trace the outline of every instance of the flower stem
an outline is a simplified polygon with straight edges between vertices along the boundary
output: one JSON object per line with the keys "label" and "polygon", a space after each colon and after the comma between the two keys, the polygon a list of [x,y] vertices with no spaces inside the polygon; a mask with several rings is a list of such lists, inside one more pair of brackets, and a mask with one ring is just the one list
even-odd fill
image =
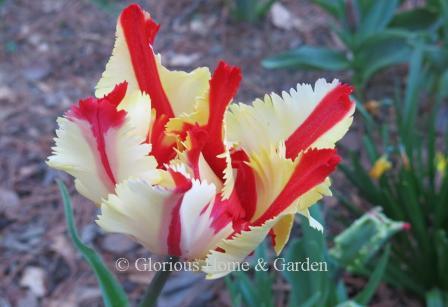
{"label": "flower stem", "polygon": [[[146,292],[142,300],[139,305],[139,307],[151,307],[155,306],[158,298],[163,288],[171,273],[171,270],[159,270],[156,274],[148,287]],[[178,261],[178,257],[169,257],[164,261],[174,263]]]}

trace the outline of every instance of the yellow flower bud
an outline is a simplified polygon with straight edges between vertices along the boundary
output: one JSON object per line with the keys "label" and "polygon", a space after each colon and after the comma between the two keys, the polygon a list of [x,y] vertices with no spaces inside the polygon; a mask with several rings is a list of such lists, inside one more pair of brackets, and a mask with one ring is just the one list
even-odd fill
{"label": "yellow flower bud", "polygon": [[392,165],[389,160],[388,160],[386,155],[382,155],[374,164],[369,173],[370,177],[374,179],[379,179],[384,173],[390,169],[391,169]]}

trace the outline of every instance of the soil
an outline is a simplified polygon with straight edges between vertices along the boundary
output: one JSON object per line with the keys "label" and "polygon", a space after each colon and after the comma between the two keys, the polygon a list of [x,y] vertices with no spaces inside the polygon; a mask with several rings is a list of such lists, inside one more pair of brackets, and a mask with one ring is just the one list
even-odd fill
{"label": "soil", "polygon": [[[114,261],[120,257],[135,259],[149,256],[145,250],[120,236],[111,237],[101,232],[94,222],[96,207],[74,191],[71,178],[47,167],[44,160],[50,153],[57,119],[73,102],[91,95],[109,57],[113,46],[116,16],[131,1],[93,0],[0,0],[0,306],[101,306],[101,294],[93,274],[72,246],[67,233],[61,201],[54,179],[59,177],[68,184],[72,194],[77,226],[82,239],[99,251],[110,268],[114,268]],[[293,70],[271,71],[261,68],[260,61],[264,58],[304,43],[318,45],[341,46],[329,29],[328,16],[307,0],[285,0],[280,3],[300,22],[298,27],[286,30],[274,26],[270,17],[255,25],[237,22],[232,17],[229,1],[174,0],[162,1],[138,1],[162,26],[155,44],[156,51],[162,54],[164,62],[171,68],[190,70],[198,66],[209,66],[212,70],[220,59],[242,68],[244,79],[236,100],[248,102],[269,92],[287,90],[300,82],[313,82],[319,77],[330,79],[336,77],[349,82],[348,74],[315,73]],[[208,282],[194,274],[176,274],[168,285],[161,300],[161,305],[182,306],[230,305],[230,300],[222,280]],[[116,272],[133,302],[140,296],[153,275],[136,271]],[[383,285],[378,292],[374,306],[411,306],[415,300]],[[354,279],[354,289],[361,287],[366,281]],[[355,129],[351,138],[352,144],[360,143]],[[333,199],[328,205],[333,208],[337,205]]]}

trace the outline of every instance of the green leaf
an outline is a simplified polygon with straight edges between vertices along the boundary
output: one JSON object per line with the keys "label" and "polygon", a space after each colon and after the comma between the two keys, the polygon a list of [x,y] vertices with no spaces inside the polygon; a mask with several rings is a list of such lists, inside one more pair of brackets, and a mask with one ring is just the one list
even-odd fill
{"label": "green leaf", "polygon": [[345,15],[345,2],[342,0],[335,0],[337,1],[331,0],[313,0],[313,3],[317,4],[319,6],[331,15],[339,19],[343,18]]}
{"label": "green leaf", "polygon": [[68,231],[73,243],[77,249],[82,255],[89,265],[92,270],[94,271],[101,289],[104,303],[105,306],[110,307],[121,307],[129,305],[127,297],[122,287],[112,273],[108,269],[98,254],[91,248],[82,243],[78,235],[75,225],[73,215],[72,205],[68,191],[64,183],[58,180],[57,183],[63,200],[65,216],[67,223]]}
{"label": "green leaf", "polygon": [[353,97],[355,101],[356,105],[356,109],[358,113],[360,113],[365,124],[367,130],[370,131],[374,128],[375,124],[373,117],[370,114],[366,109],[363,104],[362,101]]}
{"label": "green leaf", "polygon": [[329,253],[340,265],[352,270],[356,270],[363,267],[367,264],[392,236],[403,229],[403,223],[391,220],[381,213],[380,208],[375,208],[365,214],[351,225],[334,239],[334,247],[330,249]]}
{"label": "green leaf", "polygon": [[410,35],[407,31],[396,31],[388,30],[371,36],[361,44],[359,46],[355,52],[355,57],[354,61],[355,71],[358,75],[362,86],[371,78],[371,76],[380,70],[390,66],[406,62],[410,57],[412,49],[408,42]]}
{"label": "green leaf", "polygon": [[[447,305],[445,304],[444,301],[443,293],[438,289],[434,289],[426,293],[426,307],[443,307]],[[447,304],[448,302],[448,301],[446,302]]]}
{"label": "green leaf", "polygon": [[355,301],[350,300],[345,302],[344,302],[337,305],[336,307],[363,307],[363,305],[361,305],[355,302]]}
{"label": "green leaf", "polygon": [[335,71],[339,71],[347,69],[350,67],[350,63],[342,52],[336,51],[328,48],[308,46],[303,46],[275,56],[264,59],[262,62],[263,67],[270,69],[287,68],[296,68]]}
{"label": "green leaf", "polygon": [[272,6],[277,0],[268,0],[264,2],[258,4],[257,7],[256,11],[258,18],[262,18],[262,17],[266,16]]}
{"label": "green leaf", "polygon": [[412,10],[402,12],[397,14],[391,22],[390,26],[394,28],[399,28],[406,29],[412,31],[423,31],[428,29],[436,23],[438,15],[437,12],[432,11],[425,7],[421,8],[417,8]]}
{"label": "green leaf", "polygon": [[[317,292],[304,302],[300,304],[301,307],[312,307],[320,305],[317,303],[319,302],[321,298],[321,294],[318,290]],[[290,306],[297,306],[298,304],[295,302],[290,302]]]}
{"label": "green leaf", "polygon": [[359,153],[352,152],[350,153],[351,159],[351,165],[350,169],[346,164],[340,164],[339,167],[345,175],[352,183],[352,184],[358,188],[364,197],[374,204],[382,204],[383,199],[380,191],[377,186],[369,175],[369,171],[364,168],[361,164]]}
{"label": "green leaf", "polygon": [[233,13],[237,20],[244,21],[252,23],[256,23],[261,19],[265,17],[271,7],[277,0],[234,0],[234,6]]}
{"label": "green leaf", "polygon": [[340,280],[337,284],[336,289],[336,293],[335,291],[336,297],[338,302],[343,302],[348,300],[348,295],[347,290],[345,284],[343,280]]}
{"label": "green leaf", "polygon": [[[284,270],[282,274],[291,286],[291,296],[289,306],[302,306],[302,304],[310,304],[310,306],[323,306],[327,302],[331,292],[336,291],[331,274],[335,272],[332,269],[332,264],[327,257],[327,250],[323,234],[319,231],[310,227],[308,222],[304,217],[299,216],[303,235],[300,239],[293,242],[289,246],[285,252],[284,261],[289,262],[306,261],[309,257],[309,261],[322,262],[326,262],[328,267],[326,271],[304,271],[296,272]],[[319,207],[315,205],[310,208],[310,213],[318,222],[322,223],[323,219],[320,213]]]}
{"label": "green leaf", "polygon": [[364,144],[364,149],[366,150],[369,160],[369,162],[373,165],[375,162],[379,157],[379,155],[373,141],[368,135],[364,135],[362,138],[363,146]]}
{"label": "green leaf", "polygon": [[224,278],[224,280],[231,298],[232,306],[237,307],[241,307],[242,305],[242,298],[241,294],[240,289],[237,282],[232,281],[230,275],[229,275]]}
{"label": "green leaf", "polygon": [[386,269],[390,253],[390,248],[388,245],[384,254],[383,254],[370,278],[368,282],[362,291],[356,296],[355,301],[363,305],[367,305],[373,296],[380,283]]}
{"label": "green leaf", "polygon": [[443,98],[448,97],[448,69],[446,69],[444,73],[442,75],[440,79],[438,89],[439,87],[439,94],[440,98]]}
{"label": "green leaf", "polygon": [[417,117],[418,107],[420,101],[419,97],[422,87],[422,81],[424,78],[425,74],[422,68],[423,64],[423,43],[419,42],[412,53],[409,65],[409,73],[404,101],[404,106],[401,113],[402,119],[401,136],[403,140],[408,156],[412,157],[412,151],[414,139],[412,131]]}
{"label": "green leaf", "polygon": [[[274,276],[273,272],[267,272],[260,270],[259,271],[255,270],[254,274],[254,278],[250,278],[249,274],[245,272],[239,271],[232,272],[231,277],[226,277],[225,281],[231,297],[233,305],[242,304],[245,306],[250,306],[271,307],[275,306],[273,292]],[[266,245],[264,241],[255,251],[255,258],[258,259],[264,258],[267,264],[268,260],[266,257]],[[255,259],[255,266],[257,262]]]}
{"label": "green leaf", "polygon": [[375,1],[370,1],[366,6],[362,8],[361,15],[361,23],[358,30],[357,34],[358,38],[358,42],[362,42],[366,38],[371,35],[383,31],[392,19],[398,6],[399,2],[398,0],[379,0]]}
{"label": "green leaf", "polygon": [[448,235],[444,230],[440,229],[436,232],[435,242],[437,257],[437,270],[439,273],[439,278],[442,285],[448,285],[448,277],[446,273],[448,270],[448,261],[447,263],[448,255]]}
{"label": "green leaf", "polygon": [[383,279],[396,287],[404,287],[420,295],[424,292],[424,285],[420,284],[418,280],[409,279],[409,275],[400,268],[402,262],[392,262],[393,259],[390,259],[389,264],[387,267],[385,276]]}

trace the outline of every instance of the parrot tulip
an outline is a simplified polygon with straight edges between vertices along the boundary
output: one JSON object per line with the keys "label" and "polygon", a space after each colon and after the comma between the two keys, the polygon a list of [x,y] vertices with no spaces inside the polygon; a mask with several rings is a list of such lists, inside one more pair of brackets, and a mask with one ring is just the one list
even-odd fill
{"label": "parrot tulip", "polygon": [[331,195],[329,175],[333,172],[340,160],[334,147],[336,142],[343,137],[351,124],[355,106],[349,96],[353,88],[336,80],[330,83],[320,78],[314,85],[302,84],[280,95],[272,94],[254,101],[252,105],[230,104],[238,89],[242,76],[239,68],[220,62],[212,75],[208,68],[199,68],[190,72],[172,71],[162,65],[161,58],[153,49],[153,43],[160,26],[137,5],[130,5],[120,14],[117,25],[115,45],[106,69],[96,87],[96,96],[81,100],[60,118],[52,154],[48,159],[49,166],[65,171],[74,177],[76,189],[101,209],[97,222],[104,231],[126,234],[155,254],[177,256],[187,261],[199,261],[208,278],[218,278],[229,273],[228,267],[216,264],[243,261],[267,236],[271,236],[275,251],[279,254],[288,240],[296,212],[306,216],[313,227],[321,229],[320,224],[310,216],[308,208],[325,195]]}

